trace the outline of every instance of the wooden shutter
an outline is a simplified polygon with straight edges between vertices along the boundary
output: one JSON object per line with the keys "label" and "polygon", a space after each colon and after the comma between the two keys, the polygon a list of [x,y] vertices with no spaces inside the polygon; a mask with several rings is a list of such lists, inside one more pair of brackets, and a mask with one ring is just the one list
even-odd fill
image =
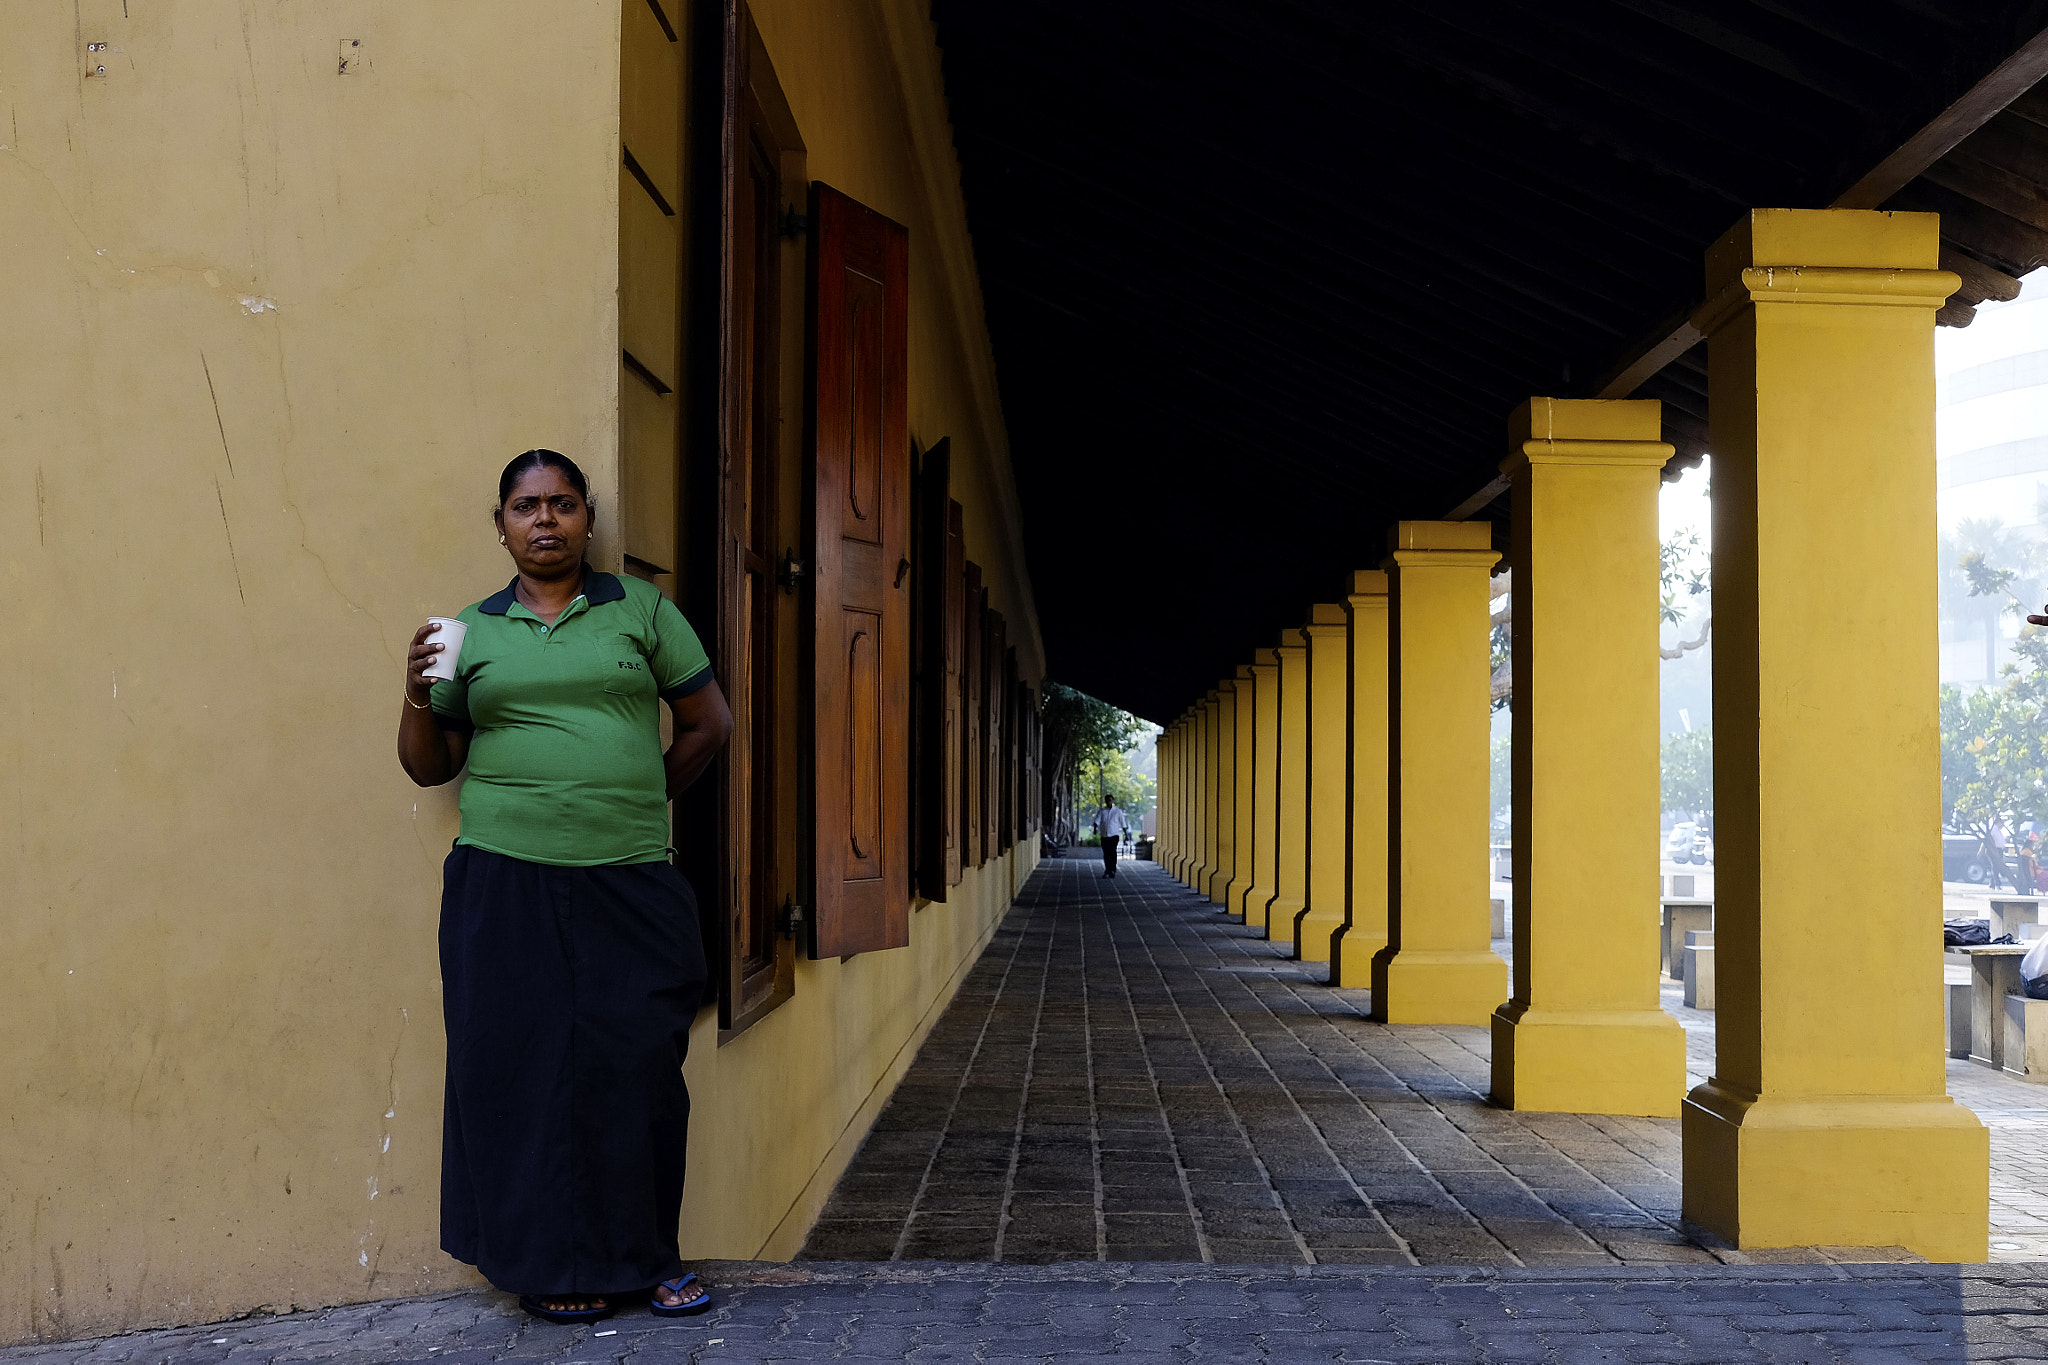
{"label": "wooden shutter", "polygon": [[[1001,661],[1003,653],[1003,621],[1000,613],[984,606],[982,671],[984,724],[981,778],[983,797],[983,837],[986,856],[997,857],[1003,846],[1000,830],[1000,801],[1002,730],[1001,707]],[[985,604],[989,595],[985,589],[983,596]]]}
{"label": "wooden shutter", "polygon": [[947,886],[958,880],[957,820],[958,742],[957,660],[951,630],[957,623],[962,584],[951,572],[948,553],[950,512],[958,506],[949,498],[950,440],[943,439],[924,455],[918,474],[913,553],[913,576],[917,591],[916,731],[914,792],[916,875],[918,893],[933,902],[945,902]]}
{"label": "wooden shutter", "polygon": [[966,722],[964,696],[966,565],[964,550],[964,512],[959,502],[948,501],[946,514],[943,572],[946,583],[944,679],[946,794],[944,859],[947,885],[958,885],[964,877],[965,826],[962,814],[965,788],[964,775]]}
{"label": "wooden shutter", "polygon": [[1000,797],[998,815],[999,848],[1007,851],[1015,845],[1017,777],[1017,695],[1015,651],[1006,645],[1006,628],[999,628],[1001,721],[999,752]]}
{"label": "wooden shutter", "polygon": [[811,222],[811,430],[808,444],[811,623],[808,644],[813,712],[814,839],[813,956],[838,956],[907,945],[910,883],[909,797],[911,594],[909,587],[910,455],[907,425],[907,234],[904,228],[822,184],[813,185]]}
{"label": "wooden shutter", "polygon": [[983,706],[984,677],[981,665],[985,594],[982,590],[980,566],[964,561],[963,590],[963,637],[962,702],[965,718],[961,767],[963,855],[966,867],[979,867],[985,860],[982,783],[981,777],[984,723]]}

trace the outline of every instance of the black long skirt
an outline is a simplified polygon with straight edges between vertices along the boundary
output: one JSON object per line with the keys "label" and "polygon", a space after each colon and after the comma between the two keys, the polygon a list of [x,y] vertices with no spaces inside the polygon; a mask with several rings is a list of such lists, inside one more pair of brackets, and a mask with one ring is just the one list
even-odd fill
{"label": "black long skirt", "polygon": [[677,1235],[690,1101],[680,1071],[707,975],[694,898],[686,879],[666,862],[581,868],[544,865],[458,844],[445,861],[440,944],[448,1050],[442,1192],[442,1247],[504,1290],[534,1295],[611,1294],[642,1289],[681,1273]]}

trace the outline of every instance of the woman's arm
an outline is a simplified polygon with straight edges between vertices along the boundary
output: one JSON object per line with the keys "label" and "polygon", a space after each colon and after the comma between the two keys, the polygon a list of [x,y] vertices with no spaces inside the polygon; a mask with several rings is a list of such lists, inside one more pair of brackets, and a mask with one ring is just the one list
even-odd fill
{"label": "woman's arm", "polygon": [[717,683],[713,681],[693,693],[670,702],[674,720],[674,740],[664,756],[668,798],[674,800],[699,778],[733,731],[733,717]]}
{"label": "woman's arm", "polygon": [[426,638],[440,628],[429,622],[416,633],[409,649],[405,695],[397,739],[398,757],[406,773],[418,786],[436,786],[448,782],[460,771],[466,758],[469,736],[441,728],[430,706],[431,688],[436,680],[424,677],[423,672],[445,647]]}

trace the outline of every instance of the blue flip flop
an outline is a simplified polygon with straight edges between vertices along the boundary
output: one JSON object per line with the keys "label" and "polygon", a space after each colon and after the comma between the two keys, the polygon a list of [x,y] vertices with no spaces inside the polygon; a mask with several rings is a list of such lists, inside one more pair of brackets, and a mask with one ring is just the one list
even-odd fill
{"label": "blue flip flop", "polygon": [[[650,1310],[653,1315],[663,1317],[695,1316],[709,1310],[712,1305],[712,1296],[703,1287],[694,1273],[686,1273],[682,1276],[661,1282],[658,1288],[680,1296],[683,1301],[674,1305],[665,1304],[657,1293],[650,1298]],[[696,1288],[695,1297],[689,1296],[692,1285]]]}
{"label": "blue flip flop", "polygon": [[548,1322],[566,1325],[593,1323],[611,1317],[616,1310],[610,1299],[604,1300],[600,1307],[574,1310],[560,1310],[547,1307],[543,1300],[543,1296],[521,1295],[518,1300],[521,1308],[530,1315]]}

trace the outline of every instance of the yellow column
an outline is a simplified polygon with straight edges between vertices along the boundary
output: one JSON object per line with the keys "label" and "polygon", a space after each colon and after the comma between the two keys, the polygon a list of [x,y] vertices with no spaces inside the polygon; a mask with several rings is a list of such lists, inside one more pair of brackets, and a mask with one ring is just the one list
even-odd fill
{"label": "yellow column", "polygon": [[1303,911],[1295,921],[1296,957],[1306,961],[1329,961],[1333,936],[1344,924],[1348,876],[1346,763],[1349,704],[1346,606],[1335,603],[1315,605],[1302,633],[1306,637],[1307,783],[1307,833]]}
{"label": "yellow column", "polygon": [[1218,747],[1217,720],[1219,705],[1219,695],[1213,690],[1206,694],[1200,710],[1201,738],[1201,781],[1198,797],[1200,808],[1201,834],[1199,861],[1190,879],[1190,889],[1206,897],[1209,880],[1217,866],[1217,771]]}
{"label": "yellow column", "polygon": [[1171,874],[1180,854],[1180,719],[1165,728],[1165,735],[1159,736],[1159,848],[1155,854],[1160,866]]}
{"label": "yellow column", "polygon": [[1190,797],[1191,825],[1190,853],[1183,879],[1192,890],[1206,875],[1205,843],[1207,832],[1205,797],[1208,757],[1206,699],[1196,704],[1192,721]]}
{"label": "yellow column", "polygon": [[1256,650],[1253,657],[1254,721],[1251,884],[1236,909],[1247,926],[1263,929],[1266,924],[1266,906],[1274,893],[1277,804],[1279,701],[1279,657],[1274,650]]}
{"label": "yellow column", "polygon": [[1234,854],[1232,876],[1224,891],[1223,904],[1227,913],[1241,916],[1243,897],[1252,884],[1253,849],[1252,842],[1252,792],[1255,715],[1255,688],[1250,666],[1240,665],[1234,679],[1232,728],[1233,740],[1233,759],[1232,834]]}
{"label": "yellow column", "polygon": [[1215,694],[1218,699],[1215,710],[1216,756],[1215,802],[1216,806],[1214,843],[1216,859],[1205,887],[1201,888],[1211,901],[1220,905],[1227,903],[1225,891],[1235,872],[1236,742],[1235,738],[1236,686],[1234,678],[1221,681]]}
{"label": "yellow column", "polygon": [[1265,920],[1266,938],[1272,942],[1293,943],[1296,918],[1304,907],[1307,828],[1307,652],[1305,635],[1300,630],[1283,630],[1276,653],[1279,657],[1277,738],[1276,849],[1274,893],[1267,906]]}
{"label": "yellow column", "polygon": [[1387,574],[1379,570],[1355,571],[1347,600],[1347,705],[1349,709],[1346,763],[1347,825],[1347,882],[1345,924],[1332,936],[1330,985],[1342,987],[1370,987],[1373,956],[1387,944],[1389,675],[1388,670],[1389,594]]}
{"label": "yellow column", "polygon": [[1491,525],[1484,522],[1399,522],[1390,533],[1391,626],[1389,943],[1373,958],[1372,1015],[1381,1022],[1484,1024],[1507,994],[1507,965],[1490,950],[1489,882],[1485,865],[1489,826],[1489,571],[1498,557],[1491,548]]}
{"label": "yellow column", "polygon": [[1659,766],[1659,563],[1657,489],[1672,447],[1662,442],[1659,402],[1533,399],[1510,419],[1510,456],[1501,469],[1513,480],[1513,756],[1514,994],[1492,1018],[1492,1093],[1500,1104],[1524,1110],[1676,1116],[1684,1087],[1684,1030],[1660,1007],[1657,941]]}
{"label": "yellow column", "polygon": [[[1752,210],[1709,251],[1700,328],[1709,337],[1714,486],[1717,1058],[1713,1078],[1689,1094],[1683,1112],[1684,1213],[1743,1249],[1808,1244],[1900,1245],[1937,1261],[1982,1261],[1987,1254],[1988,1137],[1980,1122],[1944,1093],[1940,951],[1929,927],[1940,898],[1935,539],[1933,312],[1959,283],[1939,268],[1936,216],[1858,211]],[[1855,876],[1844,876],[1837,853],[1854,849]]]}
{"label": "yellow column", "polygon": [[1174,871],[1176,878],[1184,882],[1190,881],[1197,852],[1198,827],[1196,819],[1195,792],[1199,746],[1194,711],[1192,707],[1182,720],[1181,791],[1180,798],[1182,841]]}

